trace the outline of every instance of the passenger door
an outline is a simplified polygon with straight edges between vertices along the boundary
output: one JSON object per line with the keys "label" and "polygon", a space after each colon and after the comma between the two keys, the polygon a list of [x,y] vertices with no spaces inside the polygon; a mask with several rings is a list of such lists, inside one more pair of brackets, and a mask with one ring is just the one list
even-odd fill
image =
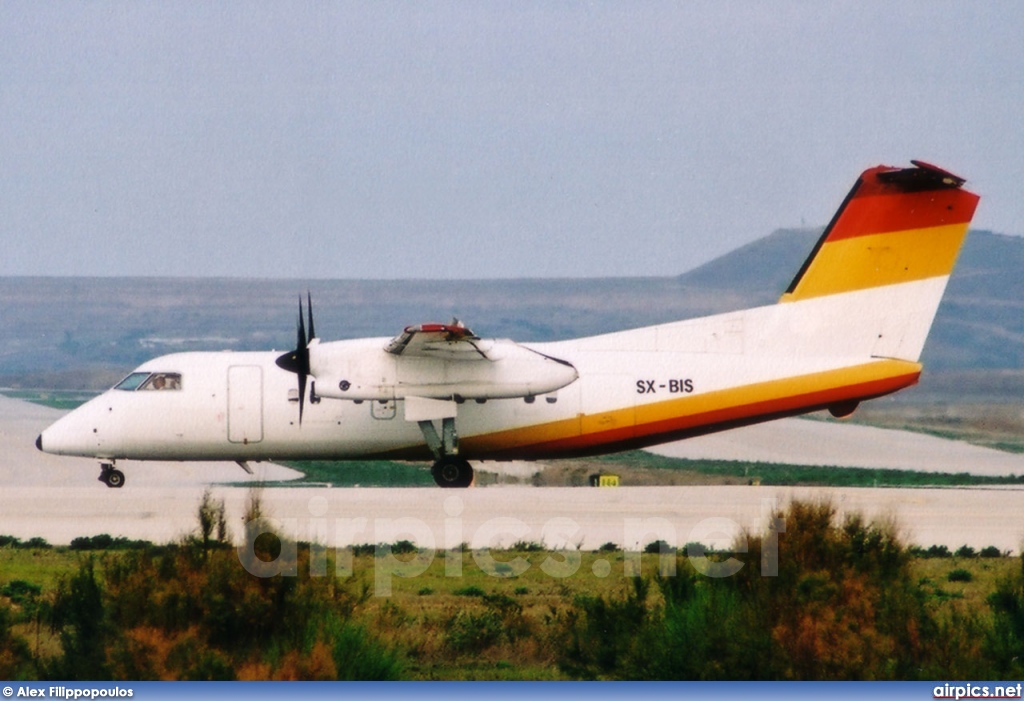
{"label": "passenger door", "polygon": [[263,437],[263,395],[262,368],[258,366],[233,366],[228,368],[228,440],[233,443],[247,444],[260,442]]}

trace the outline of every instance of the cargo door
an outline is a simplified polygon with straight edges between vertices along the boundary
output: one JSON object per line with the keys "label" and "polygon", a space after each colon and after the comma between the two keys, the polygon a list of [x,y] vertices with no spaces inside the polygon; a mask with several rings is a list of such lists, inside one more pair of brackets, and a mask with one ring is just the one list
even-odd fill
{"label": "cargo door", "polygon": [[261,442],[263,436],[263,414],[262,407],[263,401],[262,368],[258,366],[233,366],[228,369],[228,438],[230,442],[246,444]]}

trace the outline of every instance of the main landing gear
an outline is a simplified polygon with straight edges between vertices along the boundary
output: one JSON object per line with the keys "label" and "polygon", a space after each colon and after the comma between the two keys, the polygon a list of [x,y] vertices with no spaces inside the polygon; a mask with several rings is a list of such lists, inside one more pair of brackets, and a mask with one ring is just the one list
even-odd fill
{"label": "main landing gear", "polygon": [[119,470],[115,469],[113,463],[101,463],[101,473],[98,479],[110,488],[119,488],[123,487],[125,480],[124,474]]}
{"label": "main landing gear", "polygon": [[465,488],[470,486],[474,478],[473,470],[468,461],[455,455],[449,455],[439,458],[433,465],[431,471],[437,485],[443,488]]}
{"label": "main landing gear", "polygon": [[435,458],[431,471],[436,484],[443,488],[466,488],[472,484],[474,476],[473,469],[467,460],[458,456],[458,438],[455,430],[454,417],[447,417],[442,419],[442,436],[438,435],[432,420],[422,420],[418,422],[425,439]]}

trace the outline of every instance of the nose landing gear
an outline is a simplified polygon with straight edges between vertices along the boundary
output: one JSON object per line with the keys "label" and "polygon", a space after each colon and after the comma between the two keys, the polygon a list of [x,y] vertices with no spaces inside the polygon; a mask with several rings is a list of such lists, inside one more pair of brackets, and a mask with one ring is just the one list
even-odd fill
{"label": "nose landing gear", "polygon": [[119,470],[115,469],[113,463],[101,463],[101,473],[98,479],[110,488],[119,488],[123,487],[125,480],[124,474]]}

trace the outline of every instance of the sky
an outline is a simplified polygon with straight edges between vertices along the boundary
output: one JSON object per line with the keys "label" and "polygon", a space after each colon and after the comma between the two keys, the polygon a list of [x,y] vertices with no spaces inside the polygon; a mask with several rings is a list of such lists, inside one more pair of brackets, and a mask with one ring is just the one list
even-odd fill
{"label": "sky", "polygon": [[864,168],[922,159],[962,175],[982,198],[973,227],[1024,235],[1024,3],[927,0],[832,2],[214,2],[3,1],[0,5],[0,275],[436,279],[677,275],[781,227],[824,226]]}

